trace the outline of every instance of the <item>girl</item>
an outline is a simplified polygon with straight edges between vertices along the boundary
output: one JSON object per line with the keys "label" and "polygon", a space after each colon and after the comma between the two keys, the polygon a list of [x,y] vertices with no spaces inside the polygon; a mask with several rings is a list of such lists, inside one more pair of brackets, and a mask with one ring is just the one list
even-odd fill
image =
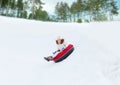
{"label": "girl", "polygon": [[43,57],[48,61],[49,61],[60,52],[66,48],[66,45],[64,39],[59,36],[56,41],[57,47],[57,51],[53,52],[53,56]]}

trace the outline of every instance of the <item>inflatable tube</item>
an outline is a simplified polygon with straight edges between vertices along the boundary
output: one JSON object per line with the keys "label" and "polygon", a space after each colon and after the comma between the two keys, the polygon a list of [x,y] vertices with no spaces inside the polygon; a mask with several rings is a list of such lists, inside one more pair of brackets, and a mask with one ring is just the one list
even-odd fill
{"label": "inflatable tube", "polygon": [[52,60],[57,63],[58,62],[59,62],[65,59],[66,58],[73,52],[74,48],[72,44],[69,44],[66,48],[55,56]]}

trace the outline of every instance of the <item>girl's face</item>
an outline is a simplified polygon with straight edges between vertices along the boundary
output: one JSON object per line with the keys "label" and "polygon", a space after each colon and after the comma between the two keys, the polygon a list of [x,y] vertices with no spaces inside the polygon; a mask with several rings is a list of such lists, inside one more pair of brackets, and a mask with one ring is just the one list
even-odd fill
{"label": "girl's face", "polygon": [[59,44],[61,43],[61,39],[56,40],[58,41],[58,45]]}

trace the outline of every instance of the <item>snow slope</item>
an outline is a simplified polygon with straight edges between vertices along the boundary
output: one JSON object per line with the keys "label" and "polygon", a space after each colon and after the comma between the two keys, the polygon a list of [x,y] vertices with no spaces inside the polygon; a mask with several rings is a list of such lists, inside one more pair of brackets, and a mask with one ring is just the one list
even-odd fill
{"label": "snow slope", "polygon": [[[84,23],[80,24],[76,23],[61,23],[47,22],[43,22],[31,20],[17,19],[13,18],[1,17],[0,15],[0,85],[120,85],[120,51],[119,53],[120,47],[120,37],[119,39],[120,33],[120,26],[118,21],[110,22],[100,22]],[[60,35],[65,38],[66,42],[74,44],[75,50],[68,58],[61,62],[60,63],[48,62],[43,59],[43,57],[47,56],[52,54],[53,50],[54,52],[56,48],[55,41],[56,37]]]}

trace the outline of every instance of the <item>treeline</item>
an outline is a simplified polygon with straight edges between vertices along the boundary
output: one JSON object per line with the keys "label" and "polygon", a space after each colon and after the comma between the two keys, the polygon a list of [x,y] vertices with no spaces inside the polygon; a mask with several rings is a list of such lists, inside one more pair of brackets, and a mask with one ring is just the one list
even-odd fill
{"label": "treeline", "polygon": [[69,22],[73,21],[82,22],[84,20],[85,22],[96,21],[102,21],[109,20],[113,20],[113,16],[116,15],[118,15],[118,9],[115,1],[113,0],[78,0],[75,2],[73,2],[71,6],[67,5],[69,4],[65,2],[58,2],[55,7],[55,12],[57,16],[56,19],[59,21],[68,22],[69,20]]}
{"label": "treeline", "polygon": [[41,0],[0,0],[0,14],[5,16],[16,17],[21,18],[32,19],[41,20],[45,21],[49,19],[48,13],[46,11],[42,10],[42,5],[44,5],[43,1],[42,3]]}
{"label": "treeline", "polygon": [[99,21],[113,20],[113,16],[118,15],[118,8],[115,1],[113,0],[77,0],[74,2],[69,6],[68,3],[64,2],[58,2],[55,7],[55,14],[57,14],[53,17],[49,16],[47,12],[46,11],[41,8],[43,8],[42,6],[46,4],[41,1],[42,0],[0,0],[0,15],[8,16],[13,17],[23,18],[30,19],[40,20],[47,21],[55,21],[60,22],[58,21],[65,22],[81,22],[86,21],[84,22]]}

